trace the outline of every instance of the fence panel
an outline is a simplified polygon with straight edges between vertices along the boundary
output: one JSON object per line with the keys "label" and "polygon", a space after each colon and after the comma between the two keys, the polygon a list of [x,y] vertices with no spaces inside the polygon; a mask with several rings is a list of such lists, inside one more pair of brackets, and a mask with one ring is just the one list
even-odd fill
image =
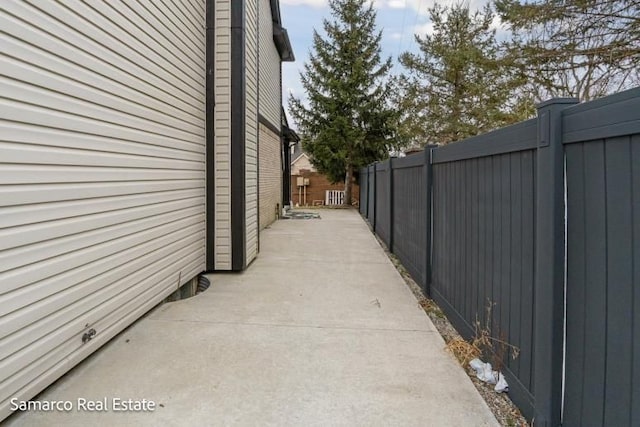
{"label": "fence panel", "polygon": [[567,193],[567,308],[565,398],[563,426],[597,425],[640,426],[640,89],[635,89],[565,110],[563,126],[563,141],[565,145]]}
{"label": "fence panel", "polygon": [[366,218],[367,214],[368,202],[368,175],[367,168],[361,168],[359,175],[359,189],[360,193],[359,202],[359,210],[360,214]]}
{"label": "fence panel", "polygon": [[375,215],[374,230],[386,245],[391,249],[392,244],[391,239],[391,180],[390,160],[375,164],[375,183],[376,181],[375,196],[376,201],[375,208]]}
{"label": "fence panel", "polygon": [[473,336],[476,322],[490,326],[492,336],[517,346],[521,353],[515,360],[510,357],[511,351],[507,349],[504,359],[506,366],[504,372],[510,387],[510,395],[522,410],[530,416],[533,412],[533,316],[535,305],[533,292],[535,239],[534,228],[537,121],[534,119],[487,134],[433,150],[433,259],[431,293],[460,333],[467,338]]}
{"label": "fence panel", "polygon": [[491,336],[520,348],[519,358],[511,359],[507,350],[503,372],[510,385],[510,396],[526,417],[541,425],[640,425],[640,88],[573,107],[576,99],[562,98],[539,104],[537,118],[431,151],[431,162],[425,162],[425,154],[373,165],[367,169],[366,214],[375,231],[390,247],[417,282],[423,283],[463,337],[472,338],[476,322],[491,329]]}
{"label": "fence panel", "polygon": [[428,234],[430,230],[430,224],[428,212],[428,198],[429,194],[427,170],[430,166],[427,151],[402,158],[392,160],[393,184],[393,251],[416,282],[425,290],[427,283]]}
{"label": "fence panel", "polygon": [[368,195],[367,199],[368,201],[367,218],[371,226],[375,228],[375,217],[376,195],[376,181],[375,164],[368,166]]}

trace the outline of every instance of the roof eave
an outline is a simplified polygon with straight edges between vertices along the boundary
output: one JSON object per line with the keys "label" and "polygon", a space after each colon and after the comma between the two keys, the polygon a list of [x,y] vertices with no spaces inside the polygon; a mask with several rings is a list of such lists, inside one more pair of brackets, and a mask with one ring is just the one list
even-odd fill
{"label": "roof eave", "polygon": [[282,62],[294,62],[295,58],[287,31],[287,30],[278,24],[274,23],[273,32],[273,38]]}

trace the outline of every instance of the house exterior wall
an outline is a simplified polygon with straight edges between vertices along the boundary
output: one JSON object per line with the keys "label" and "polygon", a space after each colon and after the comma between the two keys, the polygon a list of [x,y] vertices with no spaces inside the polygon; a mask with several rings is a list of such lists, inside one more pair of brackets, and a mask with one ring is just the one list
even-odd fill
{"label": "house exterior wall", "polygon": [[[216,212],[216,223],[223,226],[216,228],[216,242],[227,243],[229,257],[214,263],[217,270],[241,270],[247,267],[257,255],[259,250],[260,207],[260,168],[267,166],[275,169],[265,171],[267,177],[276,172],[282,173],[281,163],[261,165],[259,120],[265,122],[276,136],[268,135],[263,143],[272,145],[277,138],[278,147],[264,147],[268,150],[279,149],[281,99],[280,90],[274,91],[273,86],[280,87],[280,55],[276,46],[272,10],[278,7],[276,2],[265,0],[246,0],[242,2],[234,2],[227,0],[217,0],[222,13],[217,19],[230,18],[229,25],[217,30],[217,38],[222,46],[218,47],[225,55],[219,59],[229,62],[229,67],[219,70],[218,98],[223,98],[222,112],[226,115],[220,122],[224,126],[216,136],[220,146],[216,152],[216,161],[221,165],[220,170],[224,171],[221,182],[215,182],[224,198],[215,205],[222,212]],[[265,43],[270,40],[263,52],[261,43]],[[267,88],[261,93],[262,83]],[[228,114],[224,100],[230,108]],[[267,198],[264,203],[273,204]],[[229,181],[225,180],[228,171]],[[282,37],[282,30],[277,37]],[[223,68],[223,63],[216,68]],[[271,33],[266,35],[260,31]]]}
{"label": "house exterior wall", "polygon": [[270,224],[277,219],[279,210],[282,206],[282,144],[280,139],[282,122],[281,113],[281,60],[273,38],[274,27],[270,0],[259,0],[259,82],[259,164],[259,220],[260,230]]}
{"label": "house exterior wall", "polygon": [[280,137],[264,124],[260,122],[259,127],[260,142],[259,149],[259,171],[260,181],[259,185],[260,203],[260,213],[259,217],[261,230],[276,220],[282,207],[282,158]]}
{"label": "house exterior wall", "polygon": [[[10,398],[29,399],[205,268],[205,2],[198,0],[184,0],[179,7],[168,7],[159,2],[131,1],[125,6],[113,6],[108,2],[76,3],[71,9],[54,2],[37,2],[37,8],[25,2],[3,2],[1,11],[0,92],[0,262],[0,361],[0,421],[10,413]],[[83,335],[94,329],[94,338],[83,344]]]}
{"label": "house exterior wall", "polygon": [[231,270],[232,241],[231,236],[231,80],[231,0],[216,0],[215,5],[215,105],[214,113],[215,129],[214,178],[215,184],[211,187],[215,193],[215,212],[214,239],[215,245],[213,253],[215,270]]}
{"label": "house exterior wall", "polygon": [[245,54],[246,90],[245,149],[246,157],[245,161],[246,197],[245,205],[246,225],[246,264],[250,263],[257,255],[258,251],[258,128],[258,0],[246,0],[245,7],[246,42]]}
{"label": "house exterior wall", "polygon": [[270,5],[270,0],[259,0],[260,4],[259,47],[259,61],[260,67],[259,90],[259,113],[264,118],[273,126],[279,128],[281,127],[282,90],[281,89],[281,60],[273,39],[273,23]]}

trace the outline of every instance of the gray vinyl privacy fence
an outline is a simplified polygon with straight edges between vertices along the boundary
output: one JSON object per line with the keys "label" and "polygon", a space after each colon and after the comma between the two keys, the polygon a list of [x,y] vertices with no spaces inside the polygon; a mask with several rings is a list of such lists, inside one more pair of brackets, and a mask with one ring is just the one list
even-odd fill
{"label": "gray vinyl privacy fence", "polygon": [[487,322],[487,306],[491,306],[490,322],[492,334],[521,349],[518,358],[505,357],[503,372],[508,382],[510,397],[536,426],[584,426],[640,426],[640,87],[588,103],[578,104],[576,99],[554,99],[539,105],[536,118],[443,147],[428,147],[421,153],[373,164],[360,171],[360,211],[378,236],[398,258],[427,294],[435,300],[464,338],[472,338],[476,321]]}

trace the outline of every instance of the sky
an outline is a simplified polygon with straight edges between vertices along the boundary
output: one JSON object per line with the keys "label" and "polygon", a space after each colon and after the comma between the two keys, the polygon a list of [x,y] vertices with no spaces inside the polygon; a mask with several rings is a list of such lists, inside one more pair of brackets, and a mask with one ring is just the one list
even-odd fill
{"label": "sky", "polygon": [[[296,59],[293,63],[283,63],[283,104],[287,110],[289,94],[293,94],[296,98],[305,98],[303,89],[300,83],[299,74],[303,69],[304,63],[308,61],[309,53],[312,48],[313,29],[317,29],[322,35],[322,23],[325,18],[332,19],[327,5],[329,0],[280,0],[281,13],[283,26],[287,29]],[[377,29],[383,31],[381,43],[383,59],[391,56],[394,63],[394,72],[399,72],[401,68],[397,61],[399,54],[406,51],[417,51],[417,46],[413,34],[423,35],[432,29],[427,10],[433,6],[435,0],[372,0],[377,12]],[[467,0],[472,10],[485,5],[488,0]],[[441,5],[452,4],[461,0],[440,0]]]}

